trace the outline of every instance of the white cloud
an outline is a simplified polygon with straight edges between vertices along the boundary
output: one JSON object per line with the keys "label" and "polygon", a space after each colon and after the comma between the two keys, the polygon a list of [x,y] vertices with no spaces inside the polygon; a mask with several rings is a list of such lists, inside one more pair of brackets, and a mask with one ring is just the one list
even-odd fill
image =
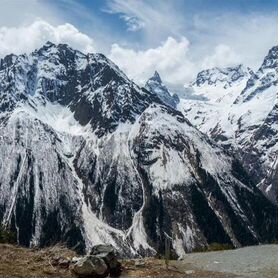
{"label": "white cloud", "polygon": [[[132,47],[137,43],[130,43],[120,44],[118,40],[113,44],[101,41],[94,31],[94,39],[81,32],[74,26],[68,23],[54,24],[46,20],[38,19],[29,24],[25,23],[17,24],[17,27],[6,26],[0,28],[0,57],[12,53],[19,54],[29,52],[40,47],[48,40],[57,43],[65,43],[84,52],[103,52],[117,64],[131,78],[142,85],[152,75],[155,70],[159,71],[164,81],[175,85],[181,85],[192,80],[200,70],[217,66],[224,67],[242,63],[255,69],[259,66],[270,47],[274,46],[278,30],[273,24],[274,20],[271,16],[267,17],[260,15],[250,15],[245,17],[239,16],[234,16],[232,21],[228,16],[215,18],[199,17],[195,18],[192,31],[195,35],[190,37],[190,44],[188,37],[182,36],[169,35],[158,43],[156,39],[152,44],[143,41],[141,49]],[[130,6],[120,0],[116,1],[125,7],[131,9],[128,15],[123,13],[122,15],[129,24],[128,28],[132,31],[140,30],[149,34],[156,33],[155,25],[162,20],[163,16],[155,12],[151,7],[142,12],[136,5],[140,6],[140,2],[126,1],[134,4]],[[156,19],[152,27],[147,15],[151,15]],[[167,32],[167,28],[162,27],[164,37]],[[168,17],[164,20],[167,24]],[[240,24],[240,29],[237,24]]]}
{"label": "white cloud", "polygon": [[32,51],[37,48],[41,47],[46,41],[50,41],[54,43],[66,43],[75,48],[81,51],[86,52],[93,52],[95,51],[93,39],[86,35],[82,33],[76,28],[72,24],[67,23],[60,25],[54,26],[43,20],[37,20],[32,23],[28,25],[22,25],[18,27],[0,27],[0,57],[4,56],[11,53],[17,54],[28,53]]}
{"label": "white cloud", "polygon": [[156,48],[151,48],[144,51],[142,50],[136,51],[133,49],[121,47],[117,44],[113,44],[109,56],[109,58],[115,62],[122,70],[126,72],[129,77],[134,79],[137,83],[143,84],[154,72],[156,70],[160,73],[165,81],[175,84],[183,84],[185,80],[192,76],[194,65],[187,56],[189,45],[189,41],[183,36],[179,41],[171,37],[168,37],[168,39]]}
{"label": "white cloud", "polygon": [[232,50],[232,48],[227,45],[223,44],[221,44],[216,46],[213,54],[208,56],[204,58],[204,60],[201,64],[201,69],[206,69],[216,67],[225,67],[230,66],[237,65],[241,63],[241,58],[236,52]]}
{"label": "white cloud", "polygon": [[[193,22],[194,38],[195,43],[194,48],[194,58],[198,59],[207,60],[202,64],[212,65],[215,63],[221,65],[230,65],[235,63],[242,63],[256,70],[260,65],[264,57],[272,46],[277,45],[278,29],[278,19],[277,14],[268,14],[268,15],[257,13],[242,14],[225,13],[225,14],[216,16],[206,15],[196,15]],[[215,54],[209,54],[213,52]]]}
{"label": "white cloud", "polygon": [[20,25],[24,23],[26,24],[32,22],[38,18],[43,18],[49,22],[56,22],[57,18],[61,17],[61,13],[58,13],[50,2],[51,1],[31,0],[1,0],[1,9],[0,26],[5,26],[9,27],[16,26]]}
{"label": "white cloud", "polygon": [[[178,6],[180,2],[173,4],[173,1],[160,1],[158,5],[156,1],[110,0],[107,3],[107,12],[117,15],[124,20],[129,30],[136,31],[141,31],[138,35],[139,40],[134,42],[130,41],[114,44],[110,56],[114,61],[120,65],[127,74],[136,80],[142,83],[151,72],[155,69],[161,72],[163,79],[167,82],[189,82],[200,70],[213,67],[223,67],[232,66],[241,63],[255,70],[259,67],[264,57],[270,48],[277,43],[278,31],[277,25],[278,21],[277,14],[271,13],[267,14],[256,12],[241,13],[229,12],[220,13],[216,11],[198,11],[192,14],[186,13],[184,5]],[[161,64],[169,58],[161,56],[157,64],[149,54],[155,51],[160,53],[166,47],[166,43],[159,46],[159,42],[167,40],[170,37],[175,38],[186,37],[190,42],[190,48],[187,47],[186,54],[171,53],[172,58],[178,57],[179,61],[174,69],[169,66],[160,70]],[[141,45],[138,51],[138,41]],[[134,63],[130,60],[134,58]],[[147,56],[150,62],[147,62]]]}
{"label": "white cloud", "polygon": [[124,19],[127,25],[127,30],[133,32],[139,31],[140,30],[144,28],[145,27],[145,23],[136,17],[133,16],[123,15],[122,14],[121,18]]}
{"label": "white cloud", "polygon": [[103,11],[113,14],[118,14],[120,18],[124,20],[129,31],[136,31],[143,30],[145,39],[150,43],[160,41],[170,36],[177,36],[177,37],[181,35],[181,31],[184,25],[184,15],[176,12],[175,4],[173,5],[172,1],[159,1],[159,4],[155,1],[145,0],[136,1],[132,0],[108,0],[107,3],[107,8]]}

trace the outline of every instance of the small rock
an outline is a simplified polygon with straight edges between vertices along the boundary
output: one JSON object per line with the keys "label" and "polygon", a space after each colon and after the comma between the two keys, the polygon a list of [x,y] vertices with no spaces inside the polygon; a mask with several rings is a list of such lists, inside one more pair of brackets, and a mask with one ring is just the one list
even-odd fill
{"label": "small rock", "polygon": [[54,257],[51,261],[51,265],[57,267],[59,266],[61,268],[68,268],[71,262],[72,261],[68,258],[58,257]]}
{"label": "small rock", "polygon": [[137,260],[136,262],[135,260],[135,267],[145,267],[145,261],[141,260]]}
{"label": "small rock", "polygon": [[60,259],[58,264],[60,268],[66,268],[64,269],[69,268],[71,261],[68,259]]}
{"label": "small rock", "polygon": [[60,257],[54,257],[51,261],[51,265],[54,266],[58,266],[59,265]]}
{"label": "small rock", "polygon": [[194,274],[196,272],[193,270],[188,270],[186,271],[185,272],[186,275]]}
{"label": "small rock", "polygon": [[71,259],[71,263],[75,264],[76,263],[81,259],[83,258],[81,257],[74,257]]}

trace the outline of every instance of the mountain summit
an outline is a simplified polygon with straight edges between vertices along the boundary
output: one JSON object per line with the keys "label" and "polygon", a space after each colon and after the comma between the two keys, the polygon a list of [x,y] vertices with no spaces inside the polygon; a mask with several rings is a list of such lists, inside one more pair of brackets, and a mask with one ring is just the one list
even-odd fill
{"label": "mountain summit", "polygon": [[148,80],[151,81],[159,83],[157,84],[162,84],[162,81],[160,76],[158,72],[156,71],[155,71],[153,76]]}
{"label": "mountain summit", "polygon": [[210,69],[205,70],[198,73],[196,80],[192,83],[192,87],[193,86],[201,87],[205,85],[214,86],[220,86],[225,89],[232,86],[236,83],[240,82],[243,79],[250,76],[254,74],[252,70],[251,69],[240,64],[240,65],[232,67],[220,68],[218,67]]}
{"label": "mountain summit", "polygon": [[164,103],[174,108],[176,108],[177,104],[179,103],[179,99],[177,95],[171,95],[171,94],[166,86],[167,85],[164,85],[158,72],[156,70],[154,74],[146,83],[145,88],[149,91],[157,95],[160,100]]}

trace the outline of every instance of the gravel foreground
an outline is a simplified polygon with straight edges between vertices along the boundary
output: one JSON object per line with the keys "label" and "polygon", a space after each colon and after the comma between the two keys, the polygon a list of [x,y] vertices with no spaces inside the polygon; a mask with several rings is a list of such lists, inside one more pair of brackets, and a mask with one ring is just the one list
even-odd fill
{"label": "gravel foreground", "polygon": [[[127,278],[187,278],[278,278],[278,245],[262,245],[260,246],[248,247],[235,250],[187,254],[183,261],[170,261],[168,270],[165,268],[165,261],[151,258],[141,260],[122,260],[123,270],[122,277]],[[77,255],[63,246],[56,246],[44,249],[28,249],[10,245],[0,244],[0,278],[42,278],[47,277],[51,278],[58,277],[69,278],[75,276],[67,269],[53,266],[52,261],[58,255],[64,258],[70,259]]]}
{"label": "gravel foreground", "polygon": [[226,277],[251,278],[278,278],[278,245],[262,245],[260,246],[255,246],[242,248],[234,250],[214,252],[188,254],[183,262],[178,262],[179,266],[180,267],[189,265],[195,268],[210,271],[216,271],[220,273],[230,274],[231,276]]}

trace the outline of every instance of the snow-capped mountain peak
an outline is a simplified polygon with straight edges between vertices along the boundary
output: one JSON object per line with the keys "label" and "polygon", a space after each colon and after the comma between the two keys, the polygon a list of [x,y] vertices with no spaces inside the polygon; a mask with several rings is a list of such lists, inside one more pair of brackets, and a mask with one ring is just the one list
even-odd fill
{"label": "snow-capped mountain peak", "polygon": [[177,95],[176,94],[172,95],[165,84],[163,83],[161,78],[158,72],[156,71],[155,71],[153,76],[146,82],[145,88],[149,91],[157,95],[162,102],[174,108],[175,108],[179,101],[179,99]]}
{"label": "snow-capped mountain peak", "polygon": [[84,54],[64,44],[55,45],[49,41],[43,46],[29,55],[21,55],[14,58],[6,58],[2,61],[8,60],[8,63],[1,62],[0,81],[1,89],[5,92],[2,97],[0,104],[0,110],[10,110],[21,103],[20,101],[40,104],[46,101],[63,105],[67,105],[73,113],[76,120],[83,126],[90,124],[92,128],[99,136],[116,128],[119,123],[128,121],[134,122],[136,117],[152,102],[161,102],[158,97],[154,94],[141,89],[135,84],[110,60],[102,54]]}
{"label": "snow-capped mountain peak", "polygon": [[162,81],[160,76],[158,72],[156,70],[153,75],[149,80],[152,81],[156,82],[160,84],[162,84]]}
{"label": "snow-capped mountain peak", "polygon": [[267,56],[265,58],[263,63],[261,67],[261,69],[272,68],[277,69],[278,67],[278,58],[277,60],[278,54],[278,45],[273,47],[269,50],[269,51]]}
{"label": "snow-capped mountain peak", "polygon": [[245,102],[251,99],[257,95],[263,93],[261,92],[266,92],[267,89],[272,90],[272,89],[277,90],[275,88],[278,84],[278,46],[274,46],[274,47],[270,49],[261,66],[255,74],[250,76],[245,87],[242,91],[239,97],[235,100],[235,104]]}
{"label": "snow-capped mountain peak", "polygon": [[204,70],[197,74],[196,81],[192,82],[191,86],[201,87],[206,86],[215,86],[215,87],[219,86],[225,89],[232,86],[236,83],[240,82],[244,79],[248,78],[254,73],[251,69],[240,64],[240,65],[232,67],[221,68],[217,67],[210,69]]}
{"label": "snow-capped mountain peak", "polygon": [[217,103],[226,104],[231,103],[235,100],[246,85],[247,80],[254,75],[253,71],[249,68],[241,64],[233,67],[220,68],[218,67],[205,70],[198,73],[196,79],[187,86],[185,88],[185,94],[184,98],[188,100],[193,100],[193,104],[195,107],[195,100],[206,101],[212,104]]}

